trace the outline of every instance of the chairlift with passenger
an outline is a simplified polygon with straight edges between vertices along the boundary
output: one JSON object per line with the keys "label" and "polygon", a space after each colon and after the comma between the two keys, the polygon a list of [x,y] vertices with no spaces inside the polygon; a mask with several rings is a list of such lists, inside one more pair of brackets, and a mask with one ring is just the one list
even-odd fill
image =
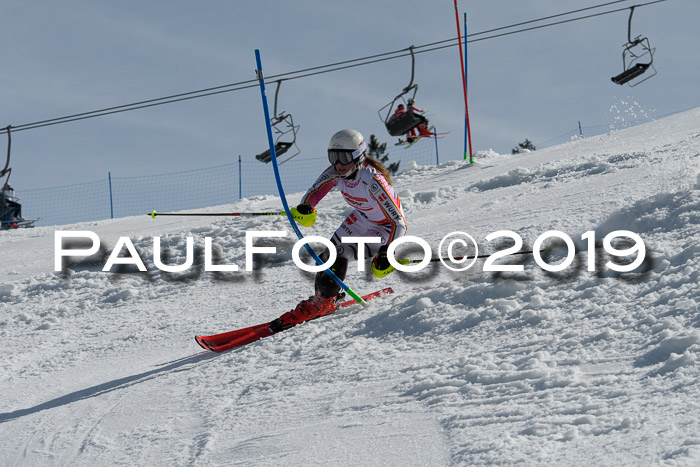
{"label": "chairlift with passenger", "polygon": [[[623,61],[623,71],[610,79],[615,83],[621,85],[628,84],[631,88],[645,81],[654,76],[657,72],[653,65],[653,57],[655,49],[651,47],[647,37],[637,36],[633,41],[631,32],[632,22],[632,18],[635,6],[630,7],[630,13],[628,21],[628,42],[624,46],[622,55]],[[642,75],[650,69],[654,72],[641,79],[635,79]]]}
{"label": "chairlift with passenger", "polygon": [[[407,49],[410,51],[412,62],[410,82],[393,100],[378,110],[379,117],[384,123],[388,132],[392,136],[400,136],[405,134],[422,124],[427,124],[427,119],[423,116],[412,112],[408,103],[414,101],[418,88],[418,84],[414,84],[415,66],[415,61],[414,46],[411,46]],[[406,110],[399,115],[395,115],[396,109],[399,105],[403,105]]]}
{"label": "chairlift with passenger", "polygon": [[[293,119],[292,115],[283,111],[278,114],[277,110],[278,96],[282,80],[278,80],[275,94],[274,111],[274,115],[270,121],[271,127],[274,132],[275,138],[275,153],[278,158],[289,151],[293,146],[296,152],[283,159],[279,164],[287,161],[300,154],[300,150],[296,143],[297,133],[299,129],[300,125],[295,125]],[[272,158],[270,148],[255,156],[257,160],[268,164]]]}
{"label": "chairlift with passenger", "polygon": [[7,155],[5,165],[0,172],[0,180],[7,176],[0,186],[0,230],[31,227],[39,219],[26,219],[22,218],[21,210],[22,206],[19,202],[19,199],[14,195],[14,191],[9,182],[10,175],[13,169],[9,168],[11,152],[11,126],[5,127],[8,137]]}

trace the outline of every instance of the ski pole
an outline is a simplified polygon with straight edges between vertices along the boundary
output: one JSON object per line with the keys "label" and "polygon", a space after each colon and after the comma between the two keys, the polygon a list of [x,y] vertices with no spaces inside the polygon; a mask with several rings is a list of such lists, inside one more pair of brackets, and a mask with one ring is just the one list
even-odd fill
{"label": "ski pole", "polygon": [[218,216],[241,217],[266,216],[284,216],[287,214],[284,212],[247,212],[219,213],[158,213],[154,209],[152,212],[147,214],[154,219],[158,216]]}
{"label": "ski pole", "polygon": [[[431,258],[429,262],[452,261],[459,261],[471,258],[468,256],[462,256],[460,257],[455,257],[451,259],[449,258],[440,258],[442,257],[435,258]],[[402,261],[408,261],[407,265],[408,264],[415,264],[420,263],[424,260],[415,259],[410,260],[404,260]],[[521,251],[519,252],[513,253],[510,255],[517,255],[532,254],[534,251]],[[484,254],[476,256],[477,259],[489,258],[493,253],[489,254]]]}

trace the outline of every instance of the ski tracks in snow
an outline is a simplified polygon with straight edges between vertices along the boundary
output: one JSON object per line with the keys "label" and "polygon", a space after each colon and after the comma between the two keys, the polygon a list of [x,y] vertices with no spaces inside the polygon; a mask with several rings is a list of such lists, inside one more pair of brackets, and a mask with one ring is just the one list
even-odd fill
{"label": "ski tracks in snow", "polygon": [[[312,293],[314,279],[291,265],[287,244],[258,271],[232,279],[196,271],[177,276],[160,273],[109,275],[94,264],[76,265],[69,280],[51,272],[53,228],[4,233],[1,245],[10,247],[0,271],[6,281],[0,287],[2,364],[0,422],[2,455],[8,465],[62,463],[80,466],[119,463],[134,465],[369,464],[393,465],[500,464],[643,465],[661,463],[688,465],[700,464],[700,392],[698,362],[700,355],[700,230],[698,109],[658,122],[519,156],[481,154],[474,166],[456,160],[434,168],[411,165],[394,181],[406,208],[410,234],[420,236],[435,247],[445,233],[466,230],[481,242],[488,233],[506,228],[518,232],[529,246],[543,232],[559,228],[578,242],[582,233],[594,229],[599,236],[623,228],[642,235],[650,256],[640,273],[579,272],[546,275],[529,259],[524,273],[495,275],[481,271],[483,261],[464,274],[437,268],[414,278],[395,273],[380,283],[398,292],[363,309],[349,309],[221,355],[198,353],[193,334],[221,331],[272,320]],[[66,230],[95,230],[109,246],[121,235],[129,235],[140,252],[151,253],[153,235],[162,236],[173,264],[183,263],[186,237],[213,236],[221,264],[244,264],[244,231],[287,229],[286,220],[188,219],[178,223],[132,218],[62,227]],[[340,198],[331,196],[319,206],[319,220],[310,233],[329,236],[348,211]],[[240,200],[232,209],[259,211],[280,208],[276,196]],[[348,277],[355,291],[376,290],[379,282],[352,269]]]}

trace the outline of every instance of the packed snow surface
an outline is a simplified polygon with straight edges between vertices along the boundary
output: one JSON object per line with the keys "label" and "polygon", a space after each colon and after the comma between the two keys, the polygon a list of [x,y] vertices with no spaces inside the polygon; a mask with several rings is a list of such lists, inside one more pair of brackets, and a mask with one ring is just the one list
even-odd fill
{"label": "packed snow surface", "polygon": [[[360,294],[391,286],[396,293],[372,302],[369,307],[355,306],[232,351],[216,354],[201,350],[192,338],[270,321],[313,293],[313,276],[294,265],[291,252],[296,239],[286,218],[140,217],[2,232],[0,275],[0,458],[3,465],[205,465],[471,465],[475,464],[574,465],[700,465],[700,108],[640,126],[517,156],[480,152],[474,165],[454,161],[435,166],[409,165],[393,182],[405,208],[410,234],[426,240],[436,256],[439,242],[451,232],[467,232],[477,241],[480,255],[505,249],[512,240],[503,236],[487,242],[488,234],[505,230],[517,233],[528,251],[545,232],[557,230],[571,237],[577,252],[570,266],[559,272],[546,272],[531,254],[506,257],[493,264],[523,264],[523,272],[487,272],[483,258],[466,271],[455,272],[438,262],[416,273],[395,273],[380,281],[352,265],[346,282]],[[95,231],[105,253],[54,272],[54,240],[56,231]],[[645,260],[634,272],[615,272],[609,265],[630,263],[639,253],[618,261],[604,250],[603,237],[616,230],[632,231],[643,239]],[[350,209],[335,191],[320,203],[318,222],[303,234],[329,237]],[[278,252],[259,256],[255,271],[245,271],[246,231],[286,230],[287,238],[268,241]],[[140,273],[130,266],[101,271],[119,237],[129,237],[149,271]],[[182,273],[165,273],[154,265],[153,237],[161,237],[167,265],[185,262],[187,237],[194,239],[195,266]],[[258,211],[282,209],[279,196],[262,196],[204,210]],[[239,265],[239,272],[205,272],[203,266],[204,237],[211,237],[217,264]],[[555,265],[566,259],[568,249],[551,236],[544,244],[542,256]],[[621,249],[635,246],[631,238],[616,237],[611,246]],[[409,248],[403,255],[422,259],[422,248]],[[288,194],[290,204],[296,204],[302,193]],[[581,237],[595,231],[595,245]]]}

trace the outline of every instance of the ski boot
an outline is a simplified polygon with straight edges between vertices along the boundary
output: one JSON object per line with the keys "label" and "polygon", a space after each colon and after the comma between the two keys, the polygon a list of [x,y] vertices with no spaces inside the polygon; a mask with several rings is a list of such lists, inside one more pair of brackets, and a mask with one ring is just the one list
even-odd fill
{"label": "ski boot", "polygon": [[294,309],[284,314],[270,323],[270,330],[276,333],[290,328],[305,321],[308,321],[332,313],[337,309],[337,305],[346,294],[342,293],[335,297],[327,298],[323,298],[318,295],[314,295],[305,300],[301,301]]}

